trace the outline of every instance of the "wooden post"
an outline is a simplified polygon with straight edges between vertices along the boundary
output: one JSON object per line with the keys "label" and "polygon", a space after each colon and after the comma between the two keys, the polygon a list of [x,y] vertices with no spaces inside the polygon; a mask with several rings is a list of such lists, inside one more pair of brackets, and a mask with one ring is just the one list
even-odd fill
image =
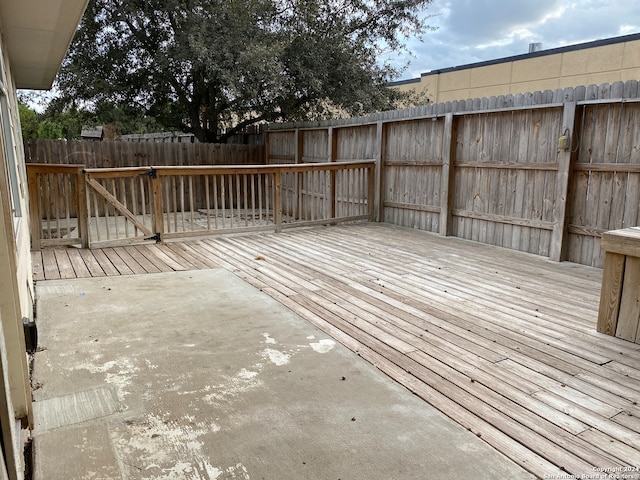
{"label": "wooden post", "polygon": [[282,172],[278,169],[274,174],[274,198],[273,203],[274,213],[275,233],[281,233],[282,229],[282,214],[283,210],[282,205]]}
{"label": "wooden post", "polygon": [[[330,170],[330,218],[336,218],[338,210],[337,181],[337,174],[336,170]],[[328,127],[328,162],[335,162],[337,158],[337,134],[333,127]],[[341,176],[346,176],[346,174]]]}
{"label": "wooden post", "polygon": [[154,174],[151,178],[153,197],[153,208],[154,212],[153,219],[153,230],[158,236],[158,241],[162,243],[164,232],[164,219],[162,195],[162,178]]}
{"label": "wooden post", "polygon": [[31,249],[38,252],[41,248],[42,222],[40,208],[40,194],[38,182],[38,175],[34,169],[30,169],[27,165],[27,174],[28,180],[30,220],[31,242]]}
{"label": "wooden post", "polygon": [[625,256],[624,271],[624,275],[618,315],[618,320],[615,332],[616,337],[635,342],[640,340],[637,336],[638,328],[640,321],[640,258],[629,255]]}
{"label": "wooden post", "polygon": [[445,117],[443,141],[442,162],[440,195],[439,233],[443,236],[447,236],[451,234],[452,213],[452,203],[454,186],[454,164],[456,139],[457,135],[453,113],[447,113]]}
{"label": "wooden post", "polygon": [[376,173],[377,170],[376,165],[371,165],[368,169],[368,195],[367,199],[368,207],[369,221],[372,222],[376,221],[376,205],[375,201],[376,193],[376,181],[378,177]]}
{"label": "wooden post", "polygon": [[[296,199],[299,218],[303,218],[304,214],[304,201],[303,197],[304,183],[304,174],[300,171],[296,176],[296,183],[295,187],[296,191],[295,199]],[[296,164],[300,164],[303,163],[304,142],[304,134],[297,128],[294,135],[294,142],[296,147],[294,159]],[[295,205],[294,208],[292,214],[295,212]]]}
{"label": "wooden post", "polygon": [[571,170],[571,160],[573,148],[575,128],[576,102],[564,102],[563,113],[562,130],[558,136],[568,136],[567,140],[567,148],[559,149],[557,154],[558,170],[556,180],[555,202],[553,210],[554,220],[555,224],[552,233],[549,255],[550,259],[554,261],[562,261],[566,257],[567,243],[567,230],[566,219],[568,198]]}
{"label": "wooden post", "polygon": [[374,197],[369,197],[369,202],[373,198],[372,206],[369,208],[373,207],[373,217],[371,221],[380,222],[384,222],[384,214],[383,169],[385,149],[384,124],[381,120],[377,122],[376,129],[375,163],[375,176],[373,181]]}
{"label": "wooden post", "polygon": [[76,197],[77,207],[77,217],[79,236],[81,240],[82,248],[89,248],[90,246],[88,226],[89,216],[88,198],[86,188],[86,183],[84,171],[79,170],[76,175],[76,183],[77,193]]}
{"label": "wooden post", "polygon": [[616,334],[622,289],[625,266],[625,255],[606,251],[603,271],[601,291],[597,324],[597,331],[612,336]]}
{"label": "wooden post", "polygon": [[331,169],[329,173],[330,177],[330,218],[336,218],[337,212],[337,202],[336,183],[336,179],[337,175],[336,170]]}

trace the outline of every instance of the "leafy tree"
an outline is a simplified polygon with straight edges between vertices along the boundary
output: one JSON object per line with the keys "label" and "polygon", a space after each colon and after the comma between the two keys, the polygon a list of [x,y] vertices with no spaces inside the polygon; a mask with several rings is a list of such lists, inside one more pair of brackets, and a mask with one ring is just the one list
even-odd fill
{"label": "leafy tree", "polygon": [[[69,140],[79,139],[83,125],[95,125],[98,121],[94,114],[86,109],[78,107],[74,101],[70,103],[61,98],[55,98],[51,100],[46,109],[40,116],[40,122],[45,123],[55,124],[61,132],[59,138],[63,138]],[[53,137],[40,137],[43,138],[55,138]]]}
{"label": "leafy tree", "polygon": [[428,28],[421,12],[432,0],[91,0],[58,79],[58,87],[68,99],[80,99],[97,104],[108,102],[151,115],[166,127],[194,133],[200,141],[221,142],[247,125],[268,121],[326,118],[336,111],[352,115],[391,108],[402,93],[386,88],[385,83],[400,73],[389,63],[380,64],[380,52],[403,50],[406,37],[423,34]]}
{"label": "leafy tree", "polygon": [[63,129],[60,124],[48,119],[46,119],[39,124],[37,134],[37,138],[48,139],[63,139]]}
{"label": "leafy tree", "polygon": [[149,133],[158,131],[163,128],[155,119],[138,110],[132,109],[125,105],[114,105],[110,103],[102,102],[94,105],[92,110],[78,107],[77,102],[70,102],[62,96],[46,100],[47,107],[43,113],[38,113],[26,104],[38,103],[38,99],[31,94],[20,92],[19,109],[23,138],[28,139],[43,138],[72,140],[81,138],[82,126],[108,126],[108,130],[117,135]]}
{"label": "leafy tree", "polygon": [[18,103],[19,111],[20,122],[22,129],[22,135],[24,139],[31,139],[38,138],[38,132],[39,122],[37,112],[21,102]]}

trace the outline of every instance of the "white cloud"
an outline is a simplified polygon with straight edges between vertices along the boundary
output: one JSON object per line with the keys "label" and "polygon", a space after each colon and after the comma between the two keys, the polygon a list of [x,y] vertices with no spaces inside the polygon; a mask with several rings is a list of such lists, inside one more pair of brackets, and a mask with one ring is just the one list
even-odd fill
{"label": "white cloud", "polygon": [[[640,32],[640,2],[630,2],[626,0],[512,0],[508,2],[501,0],[434,0],[425,13],[435,16],[428,20],[431,25],[438,27],[437,31],[426,33],[422,42],[415,40],[409,41],[409,47],[415,56],[402,78],[412,78],[429,71],[526,53],[530,43],[539,42],[547,49]],[[406,63],[408,58],[397,58],[397,63]]]}

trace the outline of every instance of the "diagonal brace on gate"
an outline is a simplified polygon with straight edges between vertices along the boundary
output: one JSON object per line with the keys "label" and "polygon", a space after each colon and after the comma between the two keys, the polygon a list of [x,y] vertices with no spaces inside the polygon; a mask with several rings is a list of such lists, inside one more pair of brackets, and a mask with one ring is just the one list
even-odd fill
{"label": "diagonal brace on gate", "polygon": [[117,210],[121,213],[141,231],[147,235],[156,235],[150,229],[141,222],[112,194],[102,185],[94,179],[87,176],[86,180],[87,184],[103,197]]}

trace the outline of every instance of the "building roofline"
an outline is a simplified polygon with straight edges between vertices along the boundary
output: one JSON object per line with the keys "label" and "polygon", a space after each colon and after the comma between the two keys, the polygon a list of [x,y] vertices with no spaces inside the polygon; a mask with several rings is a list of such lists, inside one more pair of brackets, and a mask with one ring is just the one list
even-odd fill
{"label": "building roofline", "polygon": [[491,60],[434,70],[426,72],[415,78],[389,82],[387,86],[397,86],[415,83],[419,83],[422,77],[426,77],[434,75],[487,66],[510,62],[559,54],[621,43],[640,40],[640,33],[636,33],[627,35],[592,41],[528,53],[522,54]]}

